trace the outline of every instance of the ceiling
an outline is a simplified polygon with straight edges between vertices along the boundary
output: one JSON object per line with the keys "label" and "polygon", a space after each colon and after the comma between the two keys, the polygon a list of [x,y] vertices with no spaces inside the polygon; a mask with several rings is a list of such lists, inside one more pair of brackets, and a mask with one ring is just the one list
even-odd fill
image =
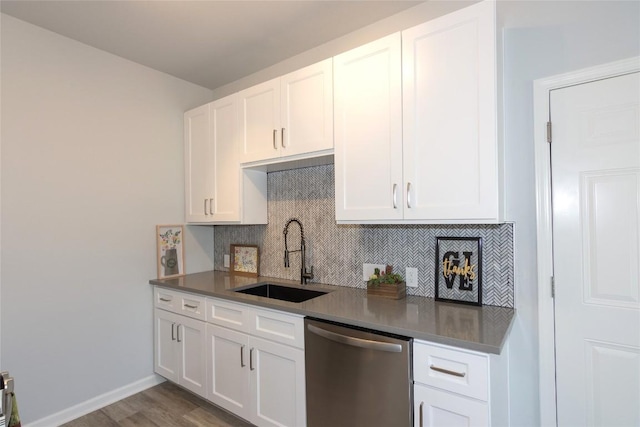
{"label": "ceiling", "polygon": [[127,0],[62,1],[58,0],[33,1],[1,0],[0,5],[1,12],[97,48],[210,89],[217,88],[413,6],[422,2],[401,0],[389,1],[368,0],[350,1],[213,1]]}

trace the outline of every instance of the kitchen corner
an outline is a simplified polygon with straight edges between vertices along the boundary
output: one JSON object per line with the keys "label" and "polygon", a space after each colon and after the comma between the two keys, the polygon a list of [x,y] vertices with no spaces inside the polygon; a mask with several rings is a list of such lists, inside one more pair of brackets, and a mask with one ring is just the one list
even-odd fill
{"label": "kitchen corner", "polygon": [[171,279],[150,280],[150,284],[164,288],[268,308],[381,331],[492,354],[500,354],[507,338],[515,316],[515,309],[492,306],[476,307],[435,301],[431,298],[410,295],[400,301],[376,297],[368,297],[365,289],[319,284],[305,285],[305,289],[328,291],[327,294],[300,303],[296,303],[238,293],[233,290],[256,283],[275,282],[294,287],[301,286],[295,281],[265,277],[244,277],[218,271],[208,271]]}

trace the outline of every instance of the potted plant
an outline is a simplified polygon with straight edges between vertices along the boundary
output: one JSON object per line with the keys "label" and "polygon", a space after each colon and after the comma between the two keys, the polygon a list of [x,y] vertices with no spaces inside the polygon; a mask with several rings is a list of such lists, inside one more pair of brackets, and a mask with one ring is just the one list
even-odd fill
{"label": "potted plant", "polygon": [[379,296],[392,299],[401,299],[406,297],[406,284],[404,278],[399,274],[393,273],[393,268],[391,265],[387,265],[384,272],[381,272],[377,267],[367,282],[367,294],[370,295]]}

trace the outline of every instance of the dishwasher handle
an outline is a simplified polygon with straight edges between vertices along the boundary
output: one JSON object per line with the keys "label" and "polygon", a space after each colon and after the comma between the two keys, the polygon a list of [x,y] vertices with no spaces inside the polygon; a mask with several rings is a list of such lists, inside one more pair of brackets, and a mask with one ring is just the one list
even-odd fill
{"label": "dishwasher handle", "polygon": [[306,325],[310,332],[330,340],[347,345],[367,349],[398,353],[403,351],[401,344],[396,344],[365,339],[357,338],[340,334],[323,329],[310,324]]}

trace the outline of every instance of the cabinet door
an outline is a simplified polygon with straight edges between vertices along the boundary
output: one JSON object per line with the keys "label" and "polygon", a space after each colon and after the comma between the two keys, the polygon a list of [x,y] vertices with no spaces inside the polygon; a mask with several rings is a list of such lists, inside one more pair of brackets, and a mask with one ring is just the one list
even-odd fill
{"label": "cabinet door", "polygon": [[209,213],[211,198],[211,184],[213,180],[213,171],[210,166],[212,155],[209,134],[209,104],[185,112],[184,118],[185,170],[185,182],[186,222],[207,222],[212,219]]}
{"label": "cabinet door", "polygon": [[213,199],[209,207],[213,221],[240,221],[240,171],[238,149],[238,113],[237,109],[238,103],[238,95],[232,95],[210,103],[210,128],[212,152],[212,166],[214,177],[212,184]]}
{"label": "cabinet door", "polygon": [[206,397],[206,367],[205,352],[206,348],[205,339],[205,322],[193,319],[183,316],[179,316],[179,324],[176,330],[176,340],[178,344],[180,365],[178,384],[195,393],[203,397]]}
{"label": "cabinet door", "polygon": [[333,97],[332,60],[328,59],[288,74],[281,78],[281,151],[283,156],[304,154],[333,148]]}
{"label": "cabinet door", "polygon": [[280,426],[301,427],[306,425],[305,377],[304,358],[304,351],[257,338],[250,337],[251,355],[250,365],[251,373],[251,387],[253,391],[254,423],[260,426]]}
{"label": "cabinet door", "polygon": [[394,220],[403,218],[402,159],[401,43],[400,32],[334,57],[335,178],[336,208],[336,220]]}
{"label": "cabinet door", "polygon": [[249,162],[274,158],[280,155],[281,138],[280,133],[280,79],[278,78],[244,90],[239,93],[240,103],[240,134],[241,162]]}
{"label": "cabinet door", "polygon": [[447,392],[416,384],[414,387],[414,427],[438,427],[442,426],[459,427],[481,427],[489,426],[489,411],[487,403],[478,401]]}
{"label": "cabinet door", "polygon": [[214,403],[246,419],[251,418],[251,402],[249,390],[249,356],[248,335],[213,325],[207,325],[207,365],[208,369],[207,392],[207,398]]}
{"label": "cabinet door", "polygon": [[477,222],[499,220],[498,177],[498,146],[496,128],[496,91],[495,2],[483,2],[402,32],[404,178],[407,195],[404,214],[405,219],[434,220],[466,220]]}
{"label": "cabinet door", "polygon": [[154,371],[158,374],[174,382],[178,382],[179,374],[179,354],[176,343],[176,327],[178,323],[179,316],[163,310],[154,309]]}

